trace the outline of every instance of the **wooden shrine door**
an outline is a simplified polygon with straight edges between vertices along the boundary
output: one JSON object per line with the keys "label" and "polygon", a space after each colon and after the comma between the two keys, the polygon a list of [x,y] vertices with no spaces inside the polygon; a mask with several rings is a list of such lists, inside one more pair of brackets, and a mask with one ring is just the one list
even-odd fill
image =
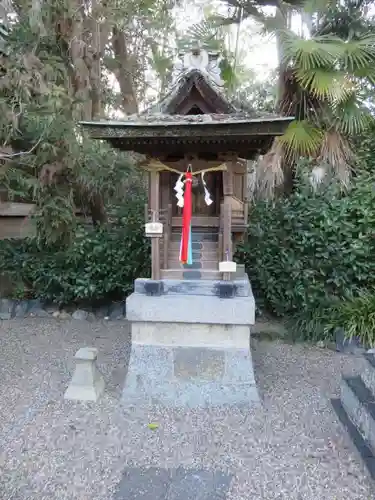
{"label": "wooden shrine door", "polygon": [[[197,176],[195,182],[193,183],[192,196],[192,210],[194,216],[220,216],[220,203],[222,196],[222,171],[218,172],[207,172],[204,177],[205,182],[213,203],[208,206],[205,201],[204,189],[202,183],[201,176]],[[172,198],[172,212],[173,216],[182,216],[182,210],[176,205],[177,201],[175,197],[174,186],[178,178],[176,174],[171,174],[171,189],[173,193]]]}

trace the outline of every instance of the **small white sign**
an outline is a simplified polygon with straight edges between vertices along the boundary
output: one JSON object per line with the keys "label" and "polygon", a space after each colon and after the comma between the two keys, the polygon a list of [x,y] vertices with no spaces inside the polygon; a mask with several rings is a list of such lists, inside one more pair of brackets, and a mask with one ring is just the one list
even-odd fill
{"label": "small white sign", "polygon": [[146,237],[161,237],[163,233],[163,224],[159,222],[150,222],[145,224],[145,231]]}
{"label": "small white sign", "polygon": [[226,273],[235,273],[236,271],[236,263],[232,261],[223,261],[219,263],[219,272]]}

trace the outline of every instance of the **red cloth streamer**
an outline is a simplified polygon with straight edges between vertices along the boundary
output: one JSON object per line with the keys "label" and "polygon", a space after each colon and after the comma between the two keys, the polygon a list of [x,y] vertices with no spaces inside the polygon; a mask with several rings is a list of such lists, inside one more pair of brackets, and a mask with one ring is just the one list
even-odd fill
{"label": "red cloth streamer", "polygon": [[184,201],[183,214],[182,226],[182,230],[181,253],[180,260],[183,264],[187,264],[188,258],[189,246],[190,230],[192,214],[192,173],[188,171],[185,174]]}

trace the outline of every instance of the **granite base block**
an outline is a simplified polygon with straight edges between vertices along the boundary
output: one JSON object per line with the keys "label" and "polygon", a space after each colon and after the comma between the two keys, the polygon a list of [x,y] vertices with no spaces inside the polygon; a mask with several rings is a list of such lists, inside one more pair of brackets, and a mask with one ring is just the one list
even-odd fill
{"label": "granite base block", "polygon": [[162,295],[157,297],[144,295],[139,293],[132,293],[126,300],[126,311],[127,319],[132,322],[147,322],[216,324],[231,325],[253,325],[255,322],[255,302],[252,294],[246,297],[234,297],[230,300],[220,298],[215,296],[185,295]]}
{"label": "granite base block", "polygon": [[[168,295],[207,296],[219,296],[218,288],[221,282],[218,280],[197,280],[191,279],[187,280],[183,279],[163,279],[163,293]],[[247,276],[240,278],[234,278],[232,282],[235,284],[235,297],[245,297],[252,296],[252,292],[250,282]],[[140,294],[146,294],[146,290],[147,284],[152,280],[143,278],[137,278],[134,283],[134,292]]]}
{"label": "granite base block", "polygon": [[238,349],[222,349],[181,347],[177,348],[148,345],[133,345],[128,373],[122,396],[123,404],[157,404],[169,407],[186,407],[191,408],[230,405],[247,405],[259,402],[259,398],[255,383],[249,351]]}
{"label": "granite base block", "polygon": [[132,349],[129,367],[122,397],[124,404],[158,404],[170,407],[186,407],[190,408],[231,405],[251,405],[260,402],[255,382],[250,349],[250,331],[249,326],[198,324],[135,322],[131,324],[132,334]]}
{"label": "granite base block", "polygon": [[150,322],[134,322],[131,324],[132,344],[163,346],[166,347],[197,347],[204,348],[233,349],[231,348],[249,350],[250,346],[250,329],[249,325],[211,324],[187,323],[176,323]]}

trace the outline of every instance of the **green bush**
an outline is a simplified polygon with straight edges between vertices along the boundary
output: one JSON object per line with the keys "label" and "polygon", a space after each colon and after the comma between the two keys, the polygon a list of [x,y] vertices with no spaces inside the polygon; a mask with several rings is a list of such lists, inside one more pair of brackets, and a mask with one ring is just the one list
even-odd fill
{"label": "green bush", "polygon": [[294,337],[305,340],[334,340],[336,330],[343,330],[346,338],[358,338],[363,346],[370,347],[375,347],[375,294],[374,290],[364,290],[359,292],[357,296],[349,296],[343,300],[333,300],[329,303],[323,303],[317,307],[303,312],[293,317],[289,324]]}
{"label": "green bush", "polygon": [[334,183],[321,187],[316,193],[301,180],[295,192],[287,198],[278,199],[274,202],[258,202],[251,211],[248,242],[240,251],[239,257],[244,260],[256,293],[262,299],[269,310],[280,316],[302,314],[336,298],[345,298],[348,294],[357,295],[359,290],[373,288],[375,284],[375,194],[374,183],[371,176],[364,175],[355,181],[351,190],[343,195]]}
{"label": "green bush", "polygon": [[132,290],[134,278],[142,276],[149,277],[150,257],[149,245],[144,235],[144,212],[140,204],[126,207],[126,213],[117,217],[115,221],[107,227],[93,229],[79,228],[71,245],[67,249],[49,248],[38,248],[35,240],[11,241],[2,242],[0,246],[0,272],[11,277],[18,291],[24,287],[25,295],[63,304],[75,302],[91,302],[106,299],[121,299]]}
{"label": "green bush", "polygon": [[367,290],[360,293],[357,297],[353,297],[347,300],[337,303],[331,308],[329,320],[325,324],[324,330],[327,335],[331,335],[338,328],[342,328],[348,338],[357,337],[365,347],[375,347],[375,295],[374,290],[368,291]]}

